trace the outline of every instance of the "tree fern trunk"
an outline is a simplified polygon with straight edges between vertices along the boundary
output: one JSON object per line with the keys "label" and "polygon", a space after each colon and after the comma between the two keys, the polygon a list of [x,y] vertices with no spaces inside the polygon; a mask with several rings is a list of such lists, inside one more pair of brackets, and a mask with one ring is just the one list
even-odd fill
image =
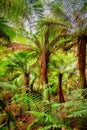
{"label": "tree fern trunk", "polygon": [[48,81],[48,66],[50,54],[49,51],[46,51],[45,46],[41,53],[39,64],[40,64],[40,72],[39,81],[39,85],[42,85],[44,88],[44,93],[43,91],[44,95],[44,98],[46,98],[46,100],[50,100],[50,95]]}
{"label": "tree fern trunk", "polygon": [[78,43],[78,63],[79,67],[80,81],[80,88],[87,88],[86,83],[86,45],[87,37],[85,36],[81,36],[80,38],[79,36]]}
{"label": "tree fern trunk", "polygon": [[24,76],[24,85],[26,88],[26,93],[28,93],[30,88],[29,87],[29,80],[30,76],[29,78],[29,73],[25,73]]}
{"label": "tree fern trunk", "polygon": [[40,70],[39,83],[40,85],[43,84],[41,85],[48,84],[48,78],[47,69],[48,71],[47,65],[48,63],[46,61],[46,53],[44,48],[41,53],[39,62],[40,66]]}
{"label": "tree fern trunk", "polygon": [[60,103],[65,102],[63,93],[62,86],[62,78],[63,74],[61,73],[60,72],[58,77],[59,81],[58,92],[59,97],[59,101]]}

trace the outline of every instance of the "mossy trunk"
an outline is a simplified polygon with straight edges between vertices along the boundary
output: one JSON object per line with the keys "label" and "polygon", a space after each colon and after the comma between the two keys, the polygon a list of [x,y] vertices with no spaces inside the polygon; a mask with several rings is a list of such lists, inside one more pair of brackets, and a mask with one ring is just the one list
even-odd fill
{"label": "mossy trunk", "polygon": [[78,39],[78,64],[79,68],[80,80],[80,88],[84,89],[87,88],[86,83],[86,48],[87,36],[83,35],[84,36],[80,36]]}
{"label": "mossy trunk", "polygon": [[45,48],[44,48],[41,53],[39,61],[40,66],[40,70],[39,83],[41,85],[48,84],[48,65],[49,61],[46,59],[49,57],[46,56],[46,52]]}
{"label": "mossy trunk", "polygon": [[58,89],[59,101],[61,103],[65,102],[63,93],[62,86],[62,78],[63,74],[61,73],[60,72],[58,76],[59,84]]}
{"label": "mossy trunk", "polygon": [[39,87],[41,84],[44,88],[44,92],[42,93],[47,94],[43,96],[46,97],[47,100],[50,100],[50,95],[48,81],[48,66],[50,54],[49,51],[46,51],[45,47],[44,47],[41,53],[39,62],[40,66],[40,70],[39,81]]}

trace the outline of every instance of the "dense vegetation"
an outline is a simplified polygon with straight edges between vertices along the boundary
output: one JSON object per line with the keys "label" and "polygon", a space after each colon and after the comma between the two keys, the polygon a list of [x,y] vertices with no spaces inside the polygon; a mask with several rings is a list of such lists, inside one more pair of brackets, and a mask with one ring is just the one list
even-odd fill
{"label": "dense vegetation", "polygon": [[47,0],[0,0],[0,130],[87,130],[87,0],[51,0],[45,1]]}

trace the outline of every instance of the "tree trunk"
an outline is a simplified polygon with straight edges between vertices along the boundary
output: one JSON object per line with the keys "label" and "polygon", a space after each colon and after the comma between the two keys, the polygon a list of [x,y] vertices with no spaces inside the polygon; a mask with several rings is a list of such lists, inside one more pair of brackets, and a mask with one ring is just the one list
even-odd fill
{"label": "tree trunk", "polygon": [[78,63],[79,67],[80,81],[80,88],[84,89],[87,88],[86,83],[86,47],[87,37],[85,36],[80,36],[78,39]]}
{"label": "tree trunk", "polygon": [[39,81],[39,85],[41,85],[48,84],[48,66],[47,68],[48,63],[47,59],[45,58],[47,58],[45,49],[43,49],[41,53],[39,62],[40,66],[40,72]]}
{"label": "tree trunk", "polygon": [[29,73],[25,73],[24,76],[24,85],[26,88],[26,93],[28,93],[30,88],[29,87],[29,79],[30,79],[29,75],[30,77]]}
{"label": "tree trunk", "polygon": [[63,74],[61,73],[60,72],[58,77],[59,83],[58,90],[59,100],[60,104],[61,103],[65,102],[63,93],[62,86],[62,78]]}
{"label": "tree trunk", "polygon": [[43,91],[44,99],[46,96],[46,100],[50,100],[50,95],[48,81],[48,66],[50,54],[49,51],[46,51],[45,46],[41,53],[40,58],[39,65],[40,63],[40,71],[39,82],[39,86],[42,85],[44,86],[44,93]]}

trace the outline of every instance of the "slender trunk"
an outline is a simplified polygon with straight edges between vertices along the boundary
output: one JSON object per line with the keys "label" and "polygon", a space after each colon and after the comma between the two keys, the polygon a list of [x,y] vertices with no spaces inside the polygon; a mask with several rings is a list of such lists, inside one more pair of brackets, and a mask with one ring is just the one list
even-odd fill
{"label": "slender trunk", "polygon": [[29,78],[29,73],[25,73],[24,76],[24,85],[26,88],[26,93],[30,92],[29,91],[29,80],[30,76]]}
{"label": "slender trunk", "polygon": [[63,93],[62,86],[62,78],[63,74],[61,73],[60,72],[58,77],[59,83],[58,89],[59,99],[60,104],[61,103],[65,102]]}
{"label": "slender trunk", "polygon": [[87,88],[86,83],[86,47],[87,37],[86,36],[82,36],[78,38],[78,63],[79,67],[80,81],[80,88],[85,88],[83,89]]}

